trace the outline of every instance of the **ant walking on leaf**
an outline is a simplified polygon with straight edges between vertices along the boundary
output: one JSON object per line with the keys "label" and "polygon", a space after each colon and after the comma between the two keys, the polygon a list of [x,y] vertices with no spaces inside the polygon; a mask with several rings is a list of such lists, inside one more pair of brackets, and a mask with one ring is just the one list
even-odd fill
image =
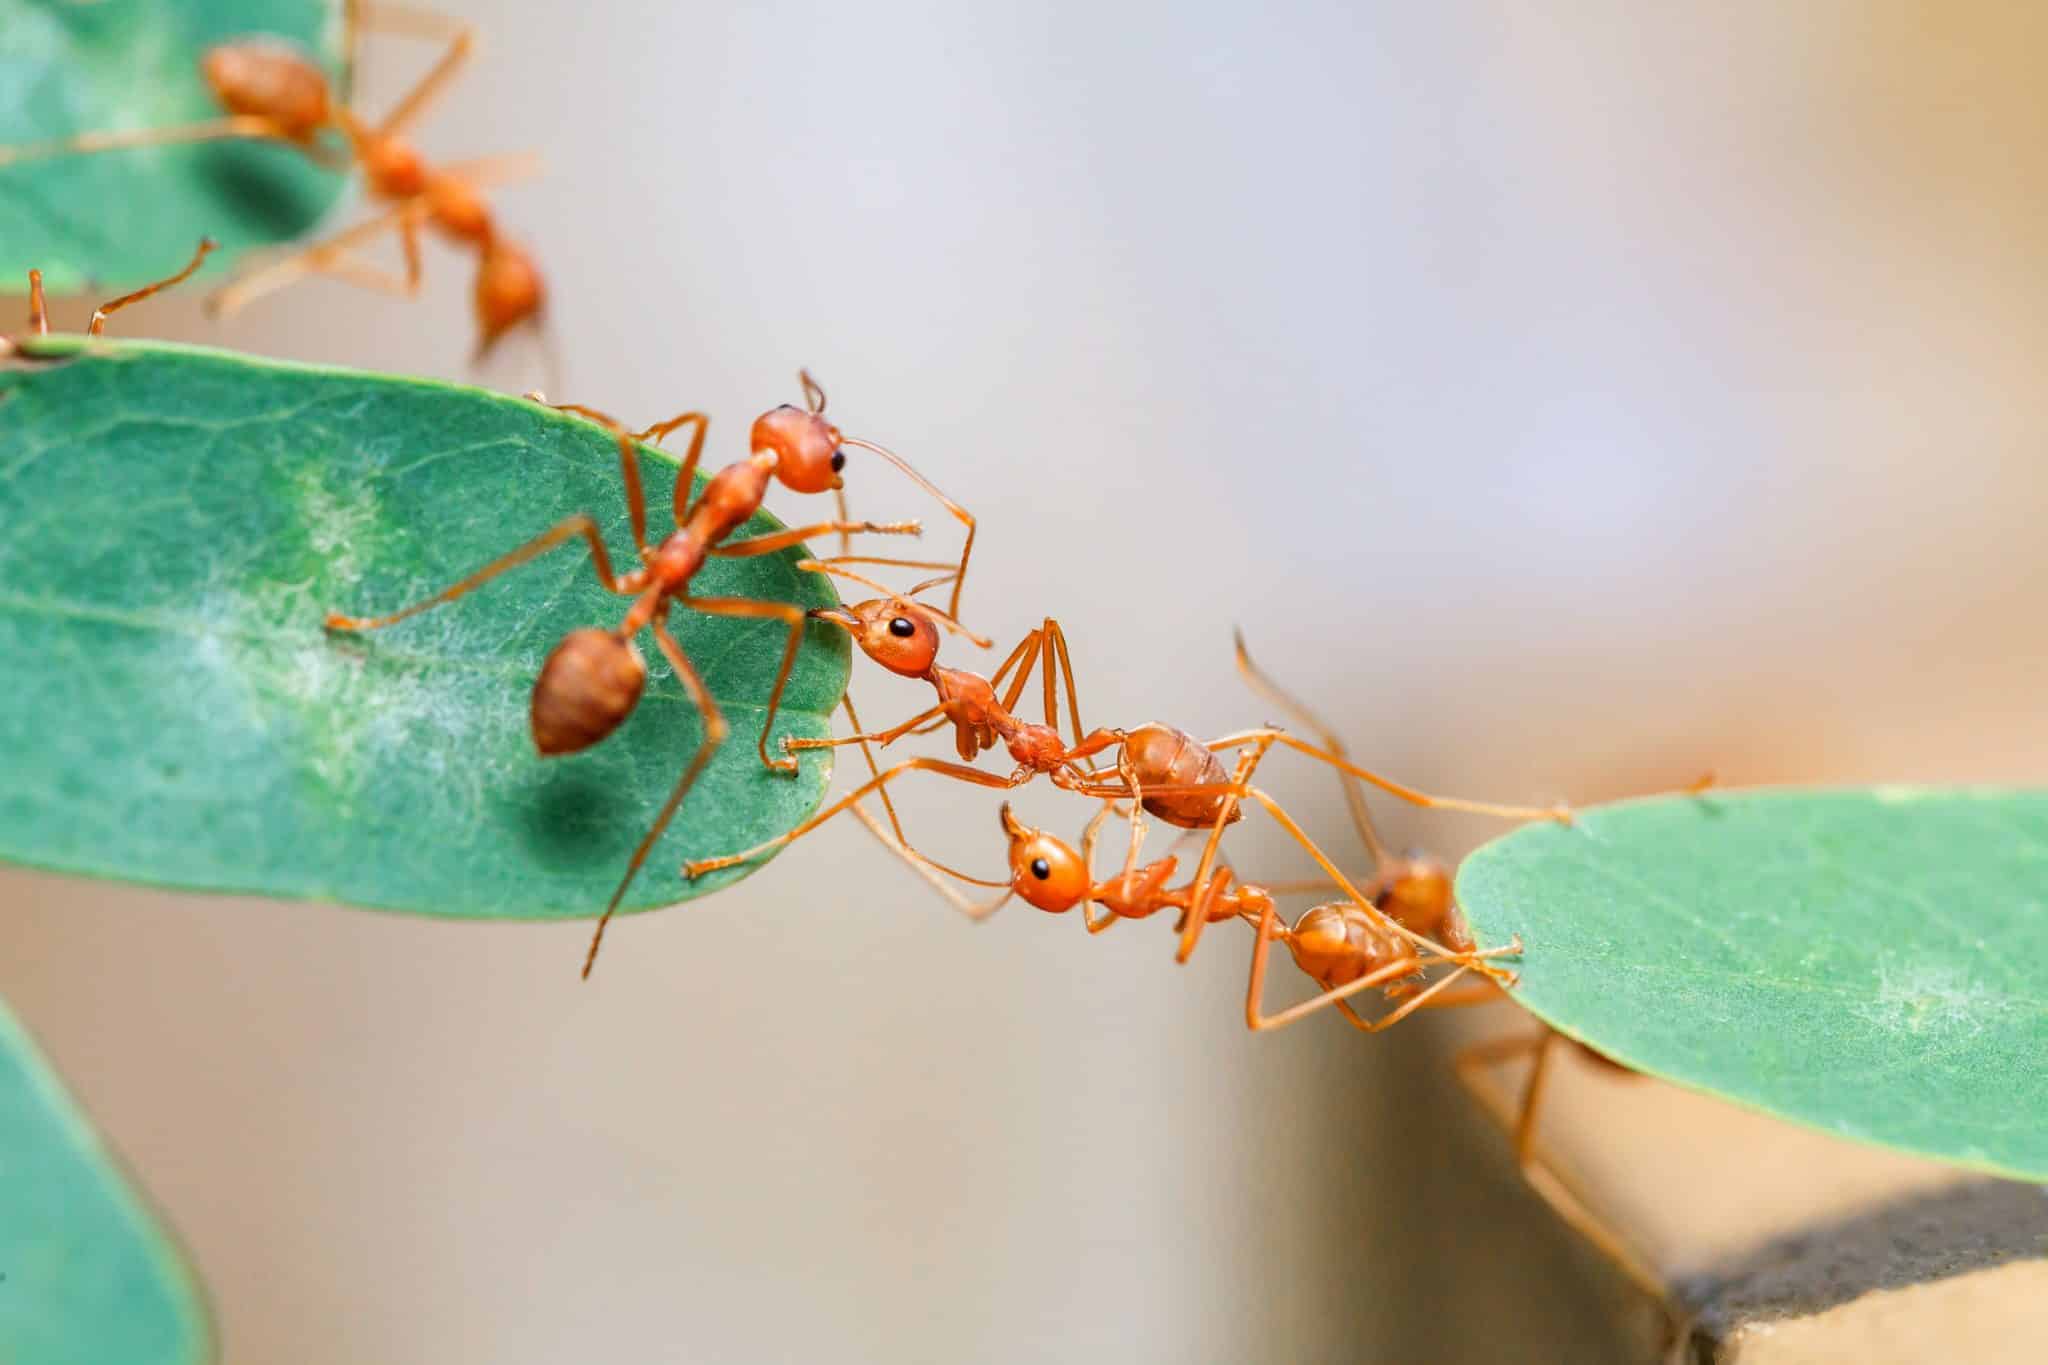
{"label": "ant walking on leaf", "polygon": [[[208,310],[226,315],[309,274],[325,274],[373,290],[412,298],[421,284],[420,228],[431,227],[459,247],[476,251],[478,263],[472,295],[480,359],[511,329],[540,318],[546,291],[538,266],[524,249],[501,234],[481,190],[531,172],[531,157],[493,157],[432,168],[409,141],[409,130],[458,75],[475,46],[471,26],[424,10],[346,0],[348,65],[355,67],[355,47],[366,30],[446,42],[440,58],[382,120],[372,124],[335,96],[321,67],[308,55],[277,39],[251,37],[214,45],[202,57],[201,72],[225,116],[178,127],[84,134],[59,142],[0,149],[0,165],[58,155],[105,152],[225,139],[264,139],[282,142],[329,167],[360,165],[368,194],[392,208],[238,280],[209,298]],[[388,232],[397,234],[405,266],[402,276],[369,264],[355,250]],[[347,155],[339,157],[322,137],[331,132],[343,139]]]}
{"label": "ant walking on leaf", "polygon": [[[714,615],[782,620],[788,630],[779,670],[768,699],[757,746],[761,762],[772,771],[795,772],[796,758],[768,754],[767,737],[798,652],[807,618],[802,608],[786,602],[692,595],[691,583],[708,558],[770,554],[826,533],[920,534],[918,521],[875,523],[832,520],[737,540],[731,534],[759,510],[771,480],[801,494],[839,490],[846,446],[881,448],[848,440],[822,416],[822,394],[806,374],[807,409],[784,404],[760,416],[752,426],[750,455],[717,471],[691,496],[709,420],[702,412],[687,412],[635,435],[601,412],[572,403],[551,406],[589,418],[614,434],[629,519],[640,567],[616,573],[595,519],[580,512],[431,597],[385,616],[328,615],[329,630],[356,633],[384,628],[451,601],[566,541],[581,537],[589,544],[595,574],[608,591],[633,599],[617,627],[572,630],[550,653],[533,686],[530,723],[535,745],[543,757],[573,753],[605,739],[632,712],[644,689],[647,666],[632,639],[648,628],[704,719],[701,742],[638,846],[596,927],[582,971],[588,977],[610,917],[729,728],[722,713],[666,623],[675,605]],[[660,439],[688,425],[693,430],[674,482],[674,531],[650,544],[637,444]],[[837,560],[803,560],[805,566],[825,573],[848,573]],[[885,458],[929,488],[899,457],[884,451]]]}

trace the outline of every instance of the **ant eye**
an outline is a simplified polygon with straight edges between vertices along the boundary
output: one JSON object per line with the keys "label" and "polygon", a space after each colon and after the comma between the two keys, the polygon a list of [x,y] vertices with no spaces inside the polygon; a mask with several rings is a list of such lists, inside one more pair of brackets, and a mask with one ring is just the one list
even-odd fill
{"label": "ant eye", "polygon": [[915,625],[906,617],[898,616],[891,620],[888,627],[890,633],[899,638],[908,638],[915,634]]}
{"label": "ant eye", "polygon": [[844,450],[835,450],[830,462],[830,467],[835,473],[842,470],[846,462],[846,456]]}
{"label": "ant eye", "polygon": [[1029,869],[1034,877],[1040,880],[1049,879],[1051,869],[1048,862],[1044,857],[1033,859]]}

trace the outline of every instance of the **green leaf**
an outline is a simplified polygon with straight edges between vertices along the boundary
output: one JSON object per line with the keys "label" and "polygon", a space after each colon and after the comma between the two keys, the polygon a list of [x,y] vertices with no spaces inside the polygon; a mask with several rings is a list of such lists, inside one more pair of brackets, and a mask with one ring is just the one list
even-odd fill
{"label": "green leaf", "polygon": [[212,1333],[198,1287],[172,1242],[6,1006],[0,1001],[0,1359],[49,1365],[181,1365],[213,1358]]}
{"label": "green leaf", "polygon": [[[221,243],[208,267],[222,269],[243,249],[299,238],[333,206],[346,177],[320,168],[293,148],[247,139],[52,157],[0,165],[0,290],[19,291],[28,268],[40,268],[52,292],[127,289],[167,275],[186,262],[202,235]],[[82,133],[167,128],[222,116],[199,71],[203,52],[218,41],[253,35],[275,36],[317,56],[340,92],[343,36],[340,5],[328,0],[0,0],[0,146],[56,142]]]}
{"label": "green leaf", "polygon": [[1482,943],[1502,943],[1518,933],[1526,945],[1515,999],[1551,1024],[1628,1066],[1832,1133],[2009,1176],[2048,1180],[2048,792],[1877,787],[1863,790],[1775,789],[1647,799],[1579,812],[1577,826],[1529,825],[1473,853],[1458,874],[1457,895]]}
{"label": "green leaf", "polygon": [[[58,870],[186,888],[242,891],[459,917],[563,917],[596,914],[698,741],[700,716],[649,641],[647,695],[618,732],[585,753],[542,761],[528,734],[529,688],[546,654],[569,628],[617,623],[628,604],[599,586],[580,539],[413,620],[363,635],[329,636],[324,612],[385,613],[423,598],[581,509],[598,517],[616,562],[632,562],[614,442],[599,428],[528,402],[440,383],[275,363],[203,348],[53,337],[36,351],[72,359],[0,372],[0,748],[0,858]],[[780,621],[709,617],[678,606],[674,628],[733,728],[638,880],[625,908],[652,908],[718,888],[746,869],[682,883],[681,859],[735,850],[785,831],[815,808],[830,778],[830,749],[807,752],[798,776],[767,773],[754,749],[787,631]],[[824,736],[850,668],[845,632],[811,624],[774,733]],[[693,586],[697,592],[820,605],[836,600],[824,577],[797,569],[797,552],[709,562]],[[666,527],[674,460],[643,451],[652,528]],[[707,463],[737,437],[712,431]],[[765,513],[736,535],[780,529]]]}

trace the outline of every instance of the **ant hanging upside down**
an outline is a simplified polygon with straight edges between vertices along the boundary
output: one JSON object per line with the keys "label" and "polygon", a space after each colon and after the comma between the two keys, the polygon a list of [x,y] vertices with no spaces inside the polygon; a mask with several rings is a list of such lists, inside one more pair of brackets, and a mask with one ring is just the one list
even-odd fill
{"label": "ant hanging upside down", "polygon": [[[1359,904],[1367,902],[1277,802],[1248,779],[1272,747],[1289,747],[1419,805],[1513,817],[1570,820],[1564,808],[1538,809],[1431,796],[1390,780],[1273,727],[1243,731],[1206,742],[1164,723],[1084,732],[1064,632],[1051,617],[1023,638],[991,678],[938,665],[938,628],[918,605],[895,597],[810,613],[846,628],[864,653],[892,672],[932,683],[936,704],[890,730],[833,740],[785,740],[788,750],[849,743],[890,742],[947,723],[954,727],[956,752],[967,762],[1000,742],[1017,766],[1006,776],[928,756],[909,759],[881,773],[781,836],[743,851],[686,863],[684,875],[691,878],[748,860],[793,841],[910,771],[927,771],[979,786],[1010,790],[1042,774],[1063,790],[1100,799],[1127,801],[1171,826],[1210,832],[1195,874],[1195,885],[1208,886],[1224,828],[1242,817],[1238,805],[1248,798],[1266,809]],[[1024,722],[1013,713],[1035,663],[1042,670],[1044,723]],[[1119,883],[1128,889],[1136,875],[1143,828],[1134,810],[1128,856]],[[1207,919],[1194,913],[1186,917],[1178,958],[1186,961]],[[1071,745],[1060,737],[1058,709],[1062,676],[1074,738]],[[1394,922],[1395,935],[1433,949],[1435,944]],[[1234,770],[1225,767],[1219,751],[1243,749]],[[1502,976],[1498,969],[1475,963],[1487,975]],[[905,843],[907,853],[939,867]]]}

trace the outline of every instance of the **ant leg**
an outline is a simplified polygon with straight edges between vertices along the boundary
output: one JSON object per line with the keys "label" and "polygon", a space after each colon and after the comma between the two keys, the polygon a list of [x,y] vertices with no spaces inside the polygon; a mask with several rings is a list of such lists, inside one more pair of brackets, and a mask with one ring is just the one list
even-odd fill
{"label": "ant leg", "polygon": [[870,741],[886,747],[905,734],[918,733],[917,726],[935,716],[945,723],[943,706],[934,706],[891,729],[872,734],[858,733],[850,736],[813,739],[786,737],[781,745],[786,753],[812,749],[838,747],[857,742],[865,749]]}
{"label": "ant leg", "polygon": [[[1448,991],[1430,1000],[1426,1007],[1434,1009],[1457,1008],[1503,1002],[1507,998],[1498,986],[1490,982],[1481,981],[1468,983],[1453,991]],[[1389,987],[1389,998],[1397,998],[1396,989]],[[1406,990],[1397,993],[1405,997]]]}
{"label": "ant leg", "polygon": [[330,630],[358,632],[383,628],[460,597],[495,577],[530,560],[578,534],[589,541],[595,572],[606,588],[621,595],[630,595],[640,590],[639,573],[617,578],[613,573],[599,529],[587,514],[572,514],[546,532],[435,595],[395,613],[373,618],[352,617],[330,612],[323,623]]}
{"label": "ant leg", "polygon": [[708,415],[699,411],[689,411],[650,426],[636,436],[639,441],[658,444],[674,431],[685,425],[693,425],[693,431],[675,482],[672,496],[674,524],[679,528],[686,524],[694,483],[694,477],[708,432]]}
{"label": "ant leg", "polygon": [[409,299],[417,297],[423,276],[417,216],[400,217],[396,227],[405,268],[402,274],[396,274],[365,261],[348,247],[329,247],[320,249],[306,262],[300,274],[316,274],[371,291]]}
{"label": "ant leg", "polygon": [[724,718],[700,676],[669,631],[664,614],[656,616],[651,623],[657,644],[683,683],[702,716],[703,732],[698,748],[649,829],[639,842],[619,883],[596,926],[580,975],[587,980],[592,970],[609,921],[638,872],[703,769],[729,732]]}
{"label": "ant leg", "polygon": [[[408,201],[245,275],[214,292],[205,302],[208,314],[218,317],[231,316],[256,300],[327,268],[327,264],[350,249],[389,231],[405,232],[407,223],[422,212],[417,201]],[[408,266],[412,264],[413,251],[408,251]]]}
{"label": "ant leg", "polygon": [[1222,737],[1206,745],[1213,750],[1264,742],[1281,744],[1335,767],[1341,772],[1358,777],[1412,804],[1427,808],[1456,810],[1516,820],[1549,820],[1564,824],[1572,824],[1572,812],[1565,806],[1541,808],[1473,801],[1464,799],[1431,795],[1398,783],[1278,729],[1263,727]]}
{"label": "ant leg", "polygon": [[[1083,831],[1081,851],[1084,869],[1090,886],[1094,887],[1093,862],[1095,848],[1102,825],[1116,811],[1116,802],[1105,801]],[[1090,934],[1098,934],[1117,922],[1119,918],[1113,911],[1107,911],[1099,919],[1093,917],[1090,907],[1093,896],[1083,899],[1081,906],[1085,927]]]}
{"label": "ant leg", "polygon": [[[1281,1028],[1316,1010],[1347,999],[1352,995],[1413,972],[1418,964],[1414,958],[1402,958],[1343,986],[1326,990],[1314,998],[1270,1016],[1264,1013],[1262,1004],[1267,968],[1274,936],[1278,908],[1269,902],[1262,913],[1250,965],[1245,1010],[1246,1027],[1254,1032]],[[1206,915],[1191,915],[1190,919],[1206,919]]]}
{"label": "ant leg", "polygon": [[504,153],[438,164],[438,174],[458,180],[475,189],[485,189],[514,184],[535,178],[544,173],[545,162],[537,151]]}
{"label": "ant leg", "polygon": [[[1348,761],[1349,756],[1339,737],[1308,708],[1255,666],[1250,658],[1241,630],[1233,630],[1237,668],[1254,693],[1279,708],[1317,736],[1322,745],[1338,758]],[[1389,861],[1387,851],[1378,834],[1367,805],[1360,779],[1340,770],[1339,780],[1352,821],[1377,869],[1384,869]]]}
{"label": "ant leg", "polygon": [[748,861],[773,849],[787,845],[853,805],[870,792],[881,788],[902,774],[915,770],[938,772],[976,785],[1006,790],[1021,784],[1018,778],[1000,776],[950,761],[919,757],[897,764],[816,813],[790,831],[746,850],[709,859],[695,860],[685,864],[682,875],[692,880],[709,872]]}
{"label": "ant leg", "polygon": [[1432,984],[1405,999],[1399,1006],[1386,1015],[1371,1021],[1364,1020],[1347,1002],[1339,1002],[1340,1012],[1356,1027],[1368,1033],[1378,1032],[1391,1027],[1419,1009],[1435,1007],[1441,1003],[1448,988],[1460,979],[1471,968],[1461,965]]}
{"label": "ant leg", "polygon": [[[939,870],[943,866],[934,863],[895,840],[863,806],[857,803],[851,809],[882,845],[904,860],[944,898],[967,918],[977,922],[988,917],[1008,901],[1013,893],[1006,883],[986,882],[980,879],[960,877],[974,884],[1004,888],[1003,894],[987,902],[974,902],[953,888]],[[945,869],[951,876],[962,875]]]}
{"label": "ant leg", "polygon": [[[182,282],[197,270],[207,255],[216,249],[217,243],[212,239],[203,237],[189,262],[175,274],[107,302],[95,310],[87,331],[88,336],[102,335],[107,318],[113,313]],[[40,290],[40,276],[36,280],[36,301],[32,306],[36,312],[41,313]]]}
{"label": "ant leg", "polygon": [[74,155],[222,140],[251,139],[286,142],[314,154],[304,141],[280,122],[257,115],[237,115],[166,128],[154,128],[80,134],[58,141],[0,147],[0,168],[15,163]]}
{"label": "ant leg", "polygon": [[1463,1086],[1498,1125],[1513,1134],[1527,1133],[1526,1144],[1518,1150],[1517,1160],[1525,1179],[1560,1219],[1589,1242],[1631,1282],[1661,1305],[1669,1306],[1668,1292],[1660,1275],[1597,1213],[1544,1147],[1533,1138],[1533,1090],[1526,1086],[1520,1114],[1491,1084],[1485,1072],[1492,1064],[1546,1048],[1553,1032],[1546,1028],[1541,1036],[1487,1040],[1462,1050],[1453,1060],[1454,1072]]}
{"label": "ant leg", "polygon": [[[864,762],[872,778],[880,776],[880,770],[872,747],[863,731],[849,691],[842,695],[841,702],[854,733],[853,739],[857,742]],[[897,843],[907,845],[908,841],[886,785],[878,790]],[[783,746],[786,753],[793,751],[793,744],[786,738]],[[865,822],[867,818],[864,808],[857,808],[856,812]]]}
{"label": "ant leg", "polygon": [[[887,811],[894,834],[884,831],[862,803],[856,801],[850,810],[885,847],[907,862],[952,905],[973,921],[982,919],[1005,903],[1011,894],[1009,882],[994,882],[969,876],[912,849],[904,833],[886,785],[875,787]],[[991,903],[973,903],[951,886],[948,877],[973,885],[1003,889],[1004,894]],[[863,739],[861,751],[872,778],[879,779],[881,775],[871,748]],[[860,723],[848,696],[841,698],[851,723],[858,731]]]}
{"label": "ant leg", "polygon": [[804,610],[791,604],[740,598],[698,598],[686,594],[677,599],[682,605],[707,614],[727,617],[782,620],[789,629],[777,676],[770,693],[757,741],[757,751],[764,766],[774,772],[793,774],[799,770],[799,760],[793,757],[771,758],[768,751],[768,737],[801,644],[807,619]]}
{"label": "ant leg", "polygon": [[403,97],[378,128],[380,134],[388,137],[402,133],[443,93],[470,56],[474,45],[473,26],[440,14],[400,5],[364,3],[355,6],[356,32],[378,31],[398,36],[448,41],[448,48],[419,82]]}
{"label": "ant leg", "polygon": [[[1146,833],[1143,811],[1144,793],[1136,770],[1128,763],[1128,750],[1118,750],[1117,771],[1129,794],[1129,839],[1127,855],[1120,878],[1120,891],[1127,901],[1132,893],[1132,878],[1138,863]],[[1198,872],[1197,883],[1201,880]]]}
{"label": "ant leg", "polygon": [[[1084,728],[1080,717],[1075,678],[1063,629],[1053,617],[1047,617],[1041,628],[1049,642],[1048,649],[1056,650],[1060,670],[1064,678],[1068,706],[1077,745],[1082,741]],[[1048,725],[1057,728],[1051,712],[1052,704],[1051,686],[1048,680],[1047,689]]]}
{"label": "ant leg", "polygon": [[959,602],[977,529],[975,518],[963,507],[951,499],[898,455],[879,444],[863,440],[847,438],[842,443],[868,450],[884,458],[932,496],[966,527],[966,534],[949,601],[948,614],[958,619]]}
{"label": "ant leg", "polygon": [[1026,633],[989,678],[991,689],[1003,687],[1005,678],[1014,667],[1017,671],[999,700],[1004,711],[1013,711],[1018,699],[1026,685],[1033,669],[1039,665],[1043,642],[1042,632],[1035,630]]}
{"label": "ant leg", "polygon": [[[950,581],[952,565],[943,562],[845,554],[823,558],[816,561],[819,565],[865,564],[864,565],[948,570],[948,572],[907,591],[901,595],[909,598],[939,583]],[[922,609],[942,615],[937,609],[924,604],[919,604]]]}
{"label": "ant leg", "polygon": [[[1237,811],[1241,793],[1269,747],[1269,743],[1259,743],[1240,756],[1237,771],[1233,776],[1231,788],[1220,805],[1197,867],[1194,883],[1198,900],[1206,885],[1217,855],[1224,829]],[[1176,962],[1186,963],[1206,926],[1206,914],[1191,914],[1184,926],[1176,955]]]}
{"label": "ant leg", "polygon": [[571,403],[552,405],[557,410],[582,416],[605,428],[615,438],[620,464],[622,482],[635,548],[644,561],[649,551],[646,535],[646,510],[635,437],[612,417],[593,408]]}
{"label": "ant leg", "polygon": [[720,557],[750,557],[770,553],[796,545],[814,536],[844,529],[852,532],[922,536],[922,525],[917,520],[886,523],[829,521],[724,543],[712,548],[708,553]]}

